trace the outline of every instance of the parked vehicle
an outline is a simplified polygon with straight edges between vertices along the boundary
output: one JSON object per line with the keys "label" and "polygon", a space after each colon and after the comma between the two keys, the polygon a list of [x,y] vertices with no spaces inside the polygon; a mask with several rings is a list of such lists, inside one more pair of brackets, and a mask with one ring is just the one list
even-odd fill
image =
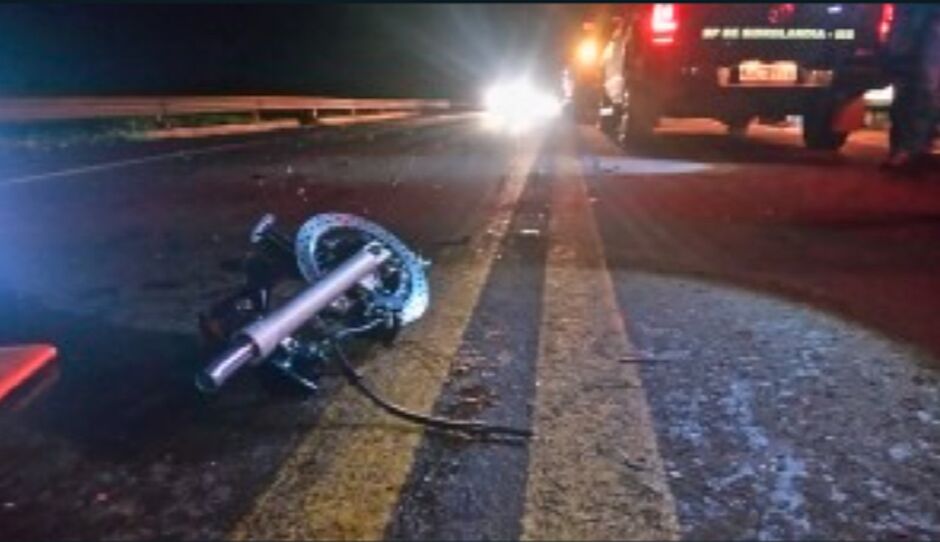
{"label": "parked vehicle", "polygon": [[753,118],[782,118],[788,115],[803,115],[803,139],[809,148],[835,150],[843,145],[852,126],[861,124],[861,117],[853,124],[844,118],[847,111],[863,116],[865,107],[857,107],[865,92],[888,84],[880,66],[880,54],[890,32],[893,18],[893,4],[678,4],[626,5],[614,20],[602,54],[603,71],[599,123],[604,132],[626,139],[648,138],[661,117],[713,117],[726,123],[730,133],[743,133]]}

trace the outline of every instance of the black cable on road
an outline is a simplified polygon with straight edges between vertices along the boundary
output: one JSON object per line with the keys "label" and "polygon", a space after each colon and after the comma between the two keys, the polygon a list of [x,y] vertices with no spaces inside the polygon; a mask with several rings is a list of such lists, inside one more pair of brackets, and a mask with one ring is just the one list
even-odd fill
{"label": "black cable on road", "polygon": [[362,376],[353,368],[340,345],[336,341],[331,341],[331,345],[341,366],[343,374],[354,387],[376,405],[391,415],[398,417],[417,424],[444,430],[459,431],[475,434],[486,435],[502,435],[529,439],[535,434],[531,429],[512,427],[471,420],[457,420],[418,413],[390,402],[380,396],[366,384]]}

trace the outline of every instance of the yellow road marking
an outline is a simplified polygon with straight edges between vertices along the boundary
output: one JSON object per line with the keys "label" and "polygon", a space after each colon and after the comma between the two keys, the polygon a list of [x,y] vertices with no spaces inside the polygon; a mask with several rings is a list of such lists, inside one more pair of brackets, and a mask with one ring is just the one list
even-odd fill
{"label": "yellow road marking", "polygon": [[[370,406],[350,388],[344,388],[330,401],[321,420],[280,469],[273,483],[235,527],[230,536],[237,539],[376,539],[382,537],[412,465],[423,432],[413,426],[398,422]],[[430,411],[440,392],[486,280],[537,150],[538,142],[534,140],[520,152],[501,194],[498,209],[487,222],[487,235],[475,240],[458,262],[435,262],[435,297],[430,313],[407,333],[404,341],[367,365],[367,379],[387,397],[419,411]]]}
{"label": "yellow road marking", "polygon": [[616,301],[602,246],[587,197],[582,168],[573,148],[557,157],[552,193],[550,236],[540,338],[534,423],[536,438],[531,445],[522,538],[529,540],[624,539],[664,540],[679,537],[673,497],[666,481],[644,390],[636,367],[616,362],[633,351]]}

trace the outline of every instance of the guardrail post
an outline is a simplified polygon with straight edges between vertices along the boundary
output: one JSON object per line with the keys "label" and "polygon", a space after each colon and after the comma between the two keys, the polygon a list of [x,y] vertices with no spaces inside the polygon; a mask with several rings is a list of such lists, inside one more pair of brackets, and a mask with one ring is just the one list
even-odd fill
{"label": "guardrail post", "polygon": [[171,128],[168,112],[168,108],[166,102],[160,101],[158,105],[158,112],[156,116],[156,125],[160,128]]}
{"label": "guardrail post", "polygon": [[318,123],[318,109],[311,109],[303,112],[300,116],[300,121],[301,125],[312,125]]}

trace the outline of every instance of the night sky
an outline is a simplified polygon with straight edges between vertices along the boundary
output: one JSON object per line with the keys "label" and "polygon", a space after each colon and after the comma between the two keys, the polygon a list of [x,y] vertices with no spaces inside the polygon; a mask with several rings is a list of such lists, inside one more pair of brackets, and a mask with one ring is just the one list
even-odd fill
{"label": "night sky", "polygon": [[168,4],[93,5],[75,4],[0,5],[0,95],[219,93],[315,94],[357,96],[476,98],[481,87],[500,75],[531,71],[534,77],[556,83],[567,36],[577,19],[578,7],[526,4],[502,5],[457,4],[453,5],[229,5]]}

